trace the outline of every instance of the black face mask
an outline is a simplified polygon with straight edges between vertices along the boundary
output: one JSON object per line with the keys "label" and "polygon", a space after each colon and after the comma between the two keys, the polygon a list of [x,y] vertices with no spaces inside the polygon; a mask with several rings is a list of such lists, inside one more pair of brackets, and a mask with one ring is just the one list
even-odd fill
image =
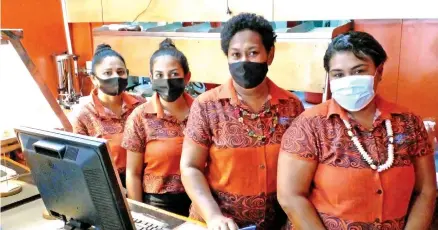
{"label": "black face mask", "polygon": [[128,78],[114,77],[106,79],[102,79],[96,76],[99,82],[99,87],[102,92],[109,95],[114,96],[120,95],[126,88],[128,83]]}
{"label": "black face mask", "polygon": [[156,91],[159,95],[163,99],[168,102],[173,102],[177,100],[183,93],[185,88],[185,83],[183,78],[176,78],[172,79],[158,79],[152,80],[152,90]]}
{"label": "black face mask", "polygon": [[246,62],[238,62],[236,63],[229,64],[229,70],[235,82],[240,86],[246,89],[250,89],[255,87],[262,83],[265,78],[268,71],[268,63]]}

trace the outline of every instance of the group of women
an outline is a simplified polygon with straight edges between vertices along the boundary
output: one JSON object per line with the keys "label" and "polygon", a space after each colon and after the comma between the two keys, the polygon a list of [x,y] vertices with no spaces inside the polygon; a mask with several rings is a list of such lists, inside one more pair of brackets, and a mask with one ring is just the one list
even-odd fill
{"label": "group of women", "polygon": [[233,230],[252,225],[260,229],[389,229],[428,229],[433,215],[436,187],[433,150],[426,130],[420,118],[408,110],[388,102],[376,94],[387,56],[383,48],[371,35],[363,32],[347,32],[336,37],[329,46],[324,57],[324,67],[329,76],[332,99],[305,111],[300,100],[291,93],[278,86],[267,77],[269,66],[274,61],[276,36],[270,23],[262,17],[254,14],[244,13],[231,18],[221,30],[221,47],[228,60],[231,78],[224,84],[206,92],[194,99],[183,91],[190,78],[188,59],[178,50],[170,39],[165,39],[150,60],[150,77],[155,94],[146,103],[143,98],[124,93],[127,83],[128,71],[123,57],[107,45],[99,45],[93,59],[93,80],[95,87],[88,103],[80,108],[73,122],[74,132],[108,139],[111,155],[129,198],[205,222],[211,230]]}

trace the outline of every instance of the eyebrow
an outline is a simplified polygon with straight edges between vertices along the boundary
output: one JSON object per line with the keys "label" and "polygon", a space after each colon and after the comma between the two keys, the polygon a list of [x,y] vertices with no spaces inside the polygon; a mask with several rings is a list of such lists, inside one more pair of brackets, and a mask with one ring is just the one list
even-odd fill
{"label": "eyebrow", "polygon": [[[366,66],[367,68],[368,64],[359,64],[355,66],[350,69],[357,69],[357,68]],[[344,70],[341,69],[333,69],[328,72],[340,72]]]}
{"label": "eyebrow", "polygon": [[359,64],[350,69],[356,69],[360,67],[365,67],[363,66],[368,67],[368,64]]}

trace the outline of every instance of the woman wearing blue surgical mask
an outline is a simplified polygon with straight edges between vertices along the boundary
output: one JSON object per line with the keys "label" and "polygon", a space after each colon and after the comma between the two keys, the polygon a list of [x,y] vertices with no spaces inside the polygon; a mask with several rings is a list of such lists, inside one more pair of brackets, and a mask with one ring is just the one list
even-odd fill
{"label": "woman wearing blue surgical mask", "polygon": [[376,91],[382,79],[383,66],[388,56],[381,45],[369,34],[362,32],[348,32],[335,38],[329,46],[324,57],[324,67],[328,73],[333,99],[307,110],[291,124],[283,137],[278,164],[278,200],[290,219],[289,228],[296,229],[386,229],[390,230],[407,229],[418,230],[429,229],[433,213],[436,194],[436,181],[433,150],[428,140],[428,135],[420,118],[407,110],[380,97]]}

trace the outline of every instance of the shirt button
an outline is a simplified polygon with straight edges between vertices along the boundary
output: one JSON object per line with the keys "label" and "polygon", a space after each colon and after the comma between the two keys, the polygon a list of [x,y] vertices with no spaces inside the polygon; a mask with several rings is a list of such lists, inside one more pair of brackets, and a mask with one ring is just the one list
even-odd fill
{"label": "shirt button", "polygon": [[377,194],[379,194],[379,195],[383,193],[383,192],[380,188],[378,191],[377,189]]}
{"label": "shirt button", "polygon": [[265,165],[263,164],[261,164],[260,167],[260,169],[265,169]]}

